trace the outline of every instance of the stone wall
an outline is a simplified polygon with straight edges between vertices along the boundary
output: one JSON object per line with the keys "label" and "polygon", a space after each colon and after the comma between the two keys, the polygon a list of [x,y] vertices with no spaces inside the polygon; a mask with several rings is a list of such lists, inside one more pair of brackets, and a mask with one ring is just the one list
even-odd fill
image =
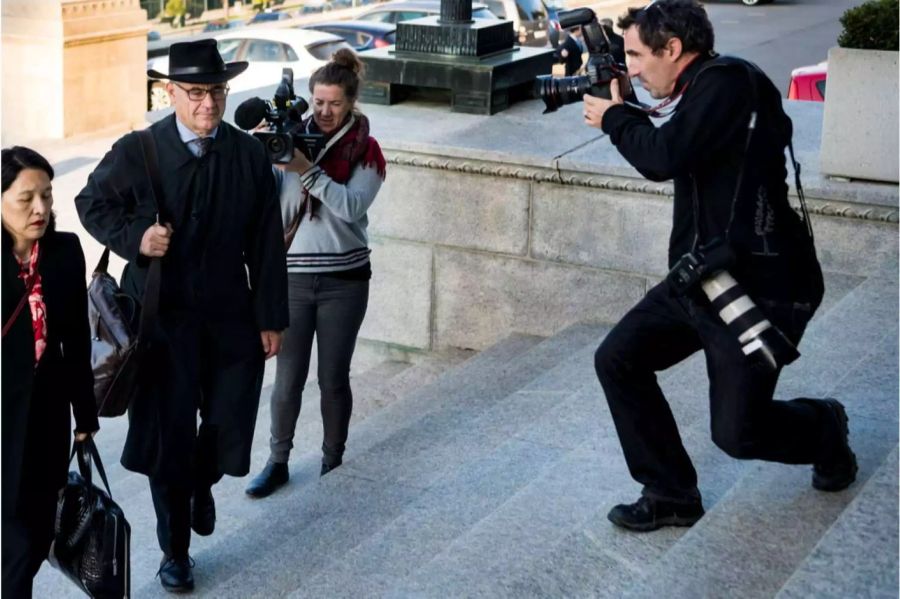
{"label": "stone wall", "polygon": [[126,131],[144,124],[146,107],[146,14],[135,0],[3,0],[2,63],[3,70],[2,121],[4,145],[67,137],[111,130]]}
{"label": "stone wall", "polygon": [[[360,336],[403,348],[432,349],[455,347],[482,349],[514,332],[549,335],[576,321],[616,322],[644,293],[664,276],[672,211],[671,184],[658,184],[636,179],[412,152],[386,150],[390,173],[369,214],[374,277],[369,311]],[[826,271],[858,275],[869,274],[884,257],[897,254],[897,207],[845,203],[808,197],[821,262]]]}

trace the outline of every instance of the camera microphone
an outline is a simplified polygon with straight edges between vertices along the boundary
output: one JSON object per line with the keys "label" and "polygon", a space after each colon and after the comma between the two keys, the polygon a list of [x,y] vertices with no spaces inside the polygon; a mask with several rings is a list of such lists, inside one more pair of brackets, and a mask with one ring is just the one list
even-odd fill
{"label": "camera microphone", "polygon": [[253,97],[246,100],[237,107],[234,114],[234,121],[237,126],[246,131],[253,129],[259,125],[265,118],[268,113],[267,103],[263,100],[257,97]]}

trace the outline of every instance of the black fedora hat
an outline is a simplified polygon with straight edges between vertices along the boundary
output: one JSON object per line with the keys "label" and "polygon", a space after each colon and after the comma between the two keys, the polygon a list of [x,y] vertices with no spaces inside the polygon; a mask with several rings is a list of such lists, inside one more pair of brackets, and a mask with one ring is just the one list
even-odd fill
{"label": "black fedora hat", "polygon": [[248,63],[244,61],[225,63],[218,52],[216,41],[212,39],[207,39],[198,41],[174,43],[170,46],[169,55],[169,73],[165,74],[152,69],[147,70],[148,77],[156,79],[166,79],[188,83],[202,83],[207,84],[222,83],[235,77],[241,73],[248,67]]}

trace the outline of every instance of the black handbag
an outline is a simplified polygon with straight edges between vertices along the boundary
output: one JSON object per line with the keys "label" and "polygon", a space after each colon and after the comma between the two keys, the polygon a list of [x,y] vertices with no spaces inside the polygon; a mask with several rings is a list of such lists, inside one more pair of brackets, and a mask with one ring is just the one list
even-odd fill
{"label": "black handbag", "polygon": [[[148,350],[148,336],[158,312],[161,270],[161,259],[151,258],[141,304],[121,290],[114,278],[108,274],[109,248],[105,248],[88,287],[88,310],[92,343],[92,367],[94,375],[94,393],[99,416],[114,417],[124,414],[139,389],[141,368]],[[162,196],[162,190],[155,144],[149,129],[137,133],[156,204]]]}
{"label": "black handbag", "polygon": [[[116,599],[130,597],[130,551],[131,529],[122,510],[112,499],[109,484],[98,452],[92,438],[74,444],[70,460],[78,455],[79,472],[70,472],[66,486],[59,493],[53,540],[49,557],[51,564],[60,570],[89,596],[98,599]],[[96,467],[105,486],[106,492],[92,483],[92,465]]]}

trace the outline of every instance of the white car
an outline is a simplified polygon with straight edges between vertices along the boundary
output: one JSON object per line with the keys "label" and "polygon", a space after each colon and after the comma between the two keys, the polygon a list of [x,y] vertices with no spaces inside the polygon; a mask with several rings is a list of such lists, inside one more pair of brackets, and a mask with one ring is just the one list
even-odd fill
{"label": "white car", "polygon": [[[245,71],[229,82],[231,92],[239,92],[277,84],[281,79],[283,69],[288,67],[293,69],[295,80],[307,77],[317,68],[327,62],[335,51],[342,48],[352,49],[341,37],[325,32],[302,29],[253,29],[229,31],[211,37],[217,41],[219,52],[225,62],[246,61],[250,64]],[[169,107],[170,101],[164,87],[165,81],[148,81],[148,104],[150,111]],[[146,67],[164,73],[168,73],[168,55],[148,60]]]}

